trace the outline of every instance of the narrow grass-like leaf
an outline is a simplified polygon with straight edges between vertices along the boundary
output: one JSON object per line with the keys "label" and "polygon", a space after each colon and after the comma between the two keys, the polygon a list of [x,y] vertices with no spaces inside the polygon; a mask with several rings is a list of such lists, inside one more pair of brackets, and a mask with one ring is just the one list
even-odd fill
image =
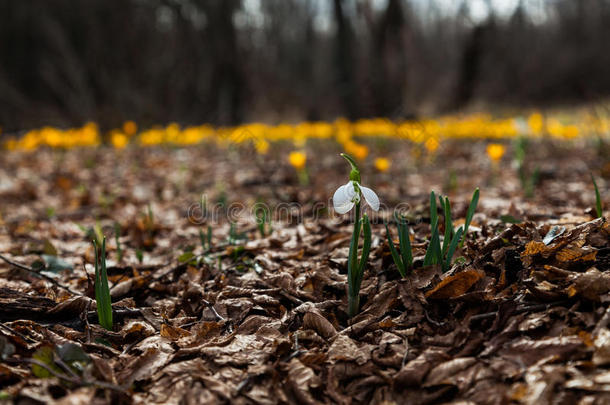
{"label": "narrow grass-like leaf", "polygon": [[436,222],[437,223],[438,216],[437,212],[436,197],[434,191],[432,191],[430,195],[430,221],[431,225]]}
{"label": "narrow grass-like leaf", "polygon": [[154,217],[151,205],[149,202],[147,205],[147,209],[149,224],[152,226],[154,223]]}
{"label": "narrow grass-like leaf", "polygon": [[440,254],[440,248],[437,253],[437,246],[440,242],[439,243],[438,222],[438,217],[432,224],[432,232],[431,237],[424,259],[423,265],[425,266],[439,263],[438,258]]}
{"label": "narrow grass-like leaf", "polygon": [[479,188],[477,187],[474,192],[469,205],[466,216],[465,221],[464,227],[463,238],[461,242],[460,241],[460,246],[462,246],[466,237],[466,234],[473,217],[478,204],[479,198]]}
{"label": "narrow grass-like leaf", "polygon": [[202,230],[200,228],[199,233],[200,241],[202,248],[204,252],[207,251],[206,244],[206,238]]}
{"label": "narrow grass-like leaf", "polygon": [[603,215],[603,210],[601,196],[593,174],[591,174],[591,178],[594,186],[596,198],[596,210],[597,218],[601,218]]}
{"label": "narrow grass-like leaf", "polygon": [[443,208],[445,220],[445,231],[443,243],[442,248],[442,256],[444,257],[446,253],[450,243],[453,232],[453,228],[451,216],[451,208],[449,198],[445,196],[445,200],[443,204]]}
{"label": "narrow grass-like leaf", "polygon": [[111,303],[111,299],[109,290],[105,254],[105,238],[102,239],[102,247],[100,256],[98,257],[97,245],[95,241],[93,241],[95,253],[95,279],[94,283],[95,287],[95,294],[99,324],[107,330],[113,330],[113,317]]}
{"label": "narrow grass-like leaf", "polygon": [[444,199],[442,195],[440,195],[438,196],[439,206],[441,211],[444,215],[445,207],[445,203]]}
{"label": "narrow grass-like leaf", "polygon": [[442,264],[443,259],[440,241],[440,236],[438,226],[432,236],[431,244],[432,243],[434,250],[434,257],[433,264]]}
{"label": "narrow grass-like leaf", "polygon": [[[385,226],[388,243],[393,260],[400,274],[404,278],[406,275],[405,267],[397,251],[392,240],[391,234],[389,230],[387,222],[384,222]],[[402,252],[402,246],[401,249]]]}
{"label": "narrow grass-like leaf", "polygon": [[405,272],[408,272],[412,268],[413,262],[412,250],[410,242],[409,232],[409,228],[407,223],[404,218],[401,217],[397,222],[398,223],[399,237],[399,242],[402,259],[403,265],[404,263]]}
{"label": "narrow grass-like leaf", "polygon": [[464,228],[460,227],[455,234],[448,249],[446,258],[443,267],[443,272],[449,270],[451,264],[452,258],[454,254],[458,244],[462,236],[463,229]]}

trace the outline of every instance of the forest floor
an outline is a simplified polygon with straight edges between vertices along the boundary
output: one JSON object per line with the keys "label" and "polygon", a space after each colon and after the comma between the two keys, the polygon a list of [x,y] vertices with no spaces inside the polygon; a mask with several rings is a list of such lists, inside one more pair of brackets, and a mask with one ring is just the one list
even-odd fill
{"label": "forest floor", "polygon": [[[383,207],[373,218],[372,249],[361,288],[361,312],[350,320],[346,313],[346,266],[351,230],[350,216],[334,214],[330,201],[335,189],[346,182],[349,169],[335,144],[308,143],[308,185],[288,163],[286,144],[262,156],[247,148],[223,149],[212,147],[47,150],[4,153],[0,158],[0,256],[0,330],[0,399],[17,403],[305,403],[475,403],[479,404],[610,403],[610,225],[595,214],[595,194],[590,174],[592,170],[604,198],[610,169],[594,147],[545,141],[530,145],[525,174],[539,168],[539,179],[526,197],[509,152],[497,166],[490,164],[482,141],[443,143],[434,157],[416,157],[398,142],[377,146],[394,163],[385,173],[374,170],[371,157],[361,166],[362,184],[376,190]],[[433,190],[451,197],[454,225],[462,224],[474,188],[480,187],[480,200],[463,247],[456,252],[453,267],[443,274],[439,266],[421,266],[430,233],[429,193]],[[395,207],[410,218],[415,262],[413,272],[402,280],[392,261],[383,220],[391,221]],[[93,285],[94,253],[91,240],[107,237],[107,260],[115,326],[111,332],[98,325]],[[255,220],[260,206],[268,210],[270,223],[261,231]],[[396,226],[389,227],[396,241]]]}

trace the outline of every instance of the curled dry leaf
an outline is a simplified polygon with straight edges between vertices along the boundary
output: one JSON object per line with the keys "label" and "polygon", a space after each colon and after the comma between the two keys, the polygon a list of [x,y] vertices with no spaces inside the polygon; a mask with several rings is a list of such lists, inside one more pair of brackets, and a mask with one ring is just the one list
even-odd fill
{"label": "curled dry leaf", "polygon": [[303,404],[317,404],[318,402],[314,398],[310,390],[319,388],[322,384],[320,379],[311,368],[304,365],[297,359],[293,357],[288,364],[288,380],[292,392],[296,398],[298,403]]}
{"label": "curled dry leaf", "polygon": [[394,377],[394,382],[397,387],[413,386],[417,386],[421,385],[428,372],[436,365],[446,361],[450,359],[449,355],[442,350],[434,348],[427,349],[416,358],[408,362]]}
{"label": "curled dry leaf", "polygon": [[320,314],[316,312],[309,312],[304,315],[303,322],[303,328],[307,329],[311,329],[317,332],[321,336],[327,339],[331,338],[336,335],[337,332],[334,326],[324,317]]}
{"label": "curled dry leaf", "polygon": [[370,358],[370,352],[364,347],[358,347],[354,340],[342,334],[338,334],[328,350],[328,361],[332,364],[342,361],[352,361],[360,365],[365,364]]}
{"label": "curled dry leaf", "polygon": [[436,286],[425,294],[426,297],[432,299],[441,299],[454,298],[464,294],[476,283],[486,275],[483,271],[476,269],[467,269],[446,277]]}
{"label": "curled dry leaf", "polygon": [[135,381],[141,381],[149,378],[171,361],[175,352],[168,339],[157,336],[150,336],[133,348],[141,353],[136,356],[129,357],[127,362],[123,368],[117,375],[117,380],[120,384],[129,385]]}
{"label": "curled dry leaf", "polygon": [[574,273],[570,278],[574,282],[568,289],[568,294],[570,297],[579,296],[599,303],[610,290],[610,274],[600,272],[597,268],[593,267],[584,273]]}

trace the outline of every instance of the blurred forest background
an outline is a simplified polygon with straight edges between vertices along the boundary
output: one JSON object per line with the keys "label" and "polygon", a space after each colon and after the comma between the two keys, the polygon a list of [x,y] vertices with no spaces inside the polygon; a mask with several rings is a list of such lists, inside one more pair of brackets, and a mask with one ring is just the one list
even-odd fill
{"label": "blurred forest background", "polygon": [[596,101],[610,94],[610,0],[471,0],[84,0],[0,0],[0,124],[6,132],[46,125],[71,126],[93,119],[108,129],[130,119],[144,126],[172,121],[189,124],[229,125],[247,121],[270,122],[382,116],[396,119],[451,112],[474,105],[535,106]]}

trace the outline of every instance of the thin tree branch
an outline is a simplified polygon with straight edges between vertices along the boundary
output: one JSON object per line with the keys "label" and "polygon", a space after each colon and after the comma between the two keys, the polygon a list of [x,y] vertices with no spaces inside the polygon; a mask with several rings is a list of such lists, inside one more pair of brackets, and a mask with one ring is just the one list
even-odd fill
{"label": "thin tree branch", "polygon": [[50,282],[60,288],[65,290],[74,295],[83,296],[84,294],[71,290],[69,287],[63,285],[54,279],[32,268],[22,264],[13,261],[7,258],[0,254],[0,259],[13,266],[17,268],[37,275]]}

